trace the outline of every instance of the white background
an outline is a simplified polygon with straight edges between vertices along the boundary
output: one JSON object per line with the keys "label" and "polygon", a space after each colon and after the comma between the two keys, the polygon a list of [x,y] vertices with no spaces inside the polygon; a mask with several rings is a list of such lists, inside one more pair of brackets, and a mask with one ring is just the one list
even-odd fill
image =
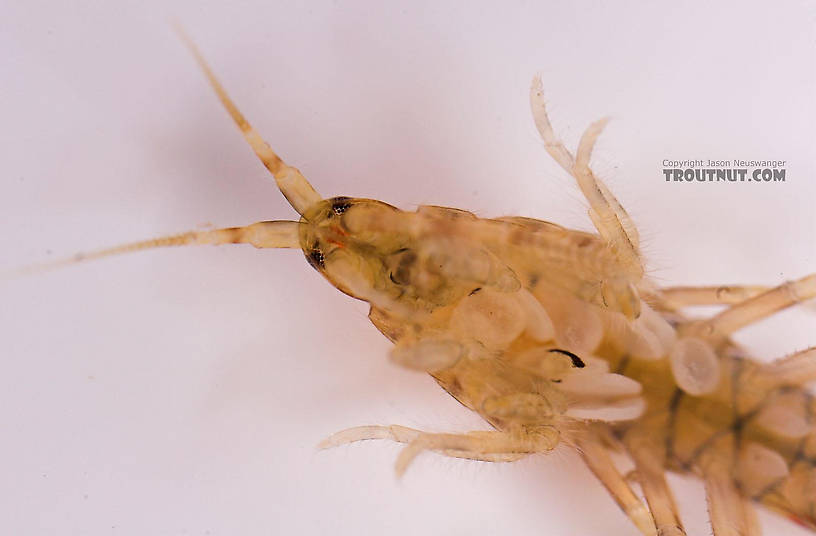
{"label": "white background", "polygon": [[[586,2],[453,3],[295,2],[16,2],[0,6],[0,215],[0,270],[103,246],[212,225],[226,226],[295,216],[213,96],[168,22],[175,17],[185,25],[247,116],[286,160],[300,168],[325,197],[342,194],[381,199],[410,210],[423,202],[469,209],[482,216],[525,215],[588,229],[584,203],[571,181],[546,155],[532,124],[526,95],[533,73],[541,72],[555,128],[572,148],[588,123],[608,114],[613,119],[599,143],[593,165],[627,207],[641,230],[651,274],[664,284],[776,283],[812,272],[816,263],[815,171],[816,77],[814,13],[804,2],[695,4]],[[334,431],[359,424],[396,423],[434,431],[462,431],[485,426],[425,377],[388,364],[388,342],[365,320],[366,308],[335,291],[294,252],[243,247],[155,250],[0,283],[0,531],[6,534],[397,534],[634,535],[635,530],[572,453],[565,450],[514,464],[492,465],[423,455],[400,482],[392,473],[398,447],[376,441],[319,453],[314,445]],[[666,184],[660,171],[662,158],[787,159],[786,183]],[[771,358],[814,343],[814,313],[799,310],[739,334],[756,356]],[[672,477],[691,534],[708,534],[703,496],[696,481]],[[761,515],[769,534],[805,534],[779,517]]]}

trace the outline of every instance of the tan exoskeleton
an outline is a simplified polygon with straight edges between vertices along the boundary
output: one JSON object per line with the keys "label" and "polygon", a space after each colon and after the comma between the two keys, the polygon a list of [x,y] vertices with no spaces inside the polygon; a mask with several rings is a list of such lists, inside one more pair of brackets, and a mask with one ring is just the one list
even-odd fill
{"label": "tan exoskeleton", "polygon": [[[554,135],[545,109],[540,80],[534,80],[530,95],[535,123],[551,156],[576,180],[589,205],[589,215],[599,234],[570,230],[548,222],[518,217],[483,219],[463,210],[426,205],[410,213],[376,200],[341,197],[323,199],[299,171],[283,162],[242,116],[193,45],[187,41],[223,105],[300,217],[299,221],[265,221],[246,226],[180,234],[76,256],[60,264],[148,248],[197,244],[250,244],[259,248],[301,248],[310,264],[340,291],[370,304],[370,320],[394,345],[390,358],[401,366],[430,373],[447,392],[489,422],[495,430],[455,434],[428,433],[400,426],[363,426],[342,431],[322,442],[324,448],[367,439],[388,439],[407,444],[396,464],[399,474],[423,451],[483,461],[511,461],[552,450],[560,442],[574,447],[642,534],[664,536],[685,534],[664,475],[667,470],[696,473],[704,480],[712,525],[716,536],[759,534],[752,503],[757,500],[812,528],[816,528],[816,434],[813,430],[814,401],[804,385],[816,378],[816,347],[764,366],[749,359],[729,338],[734,331],[816,295],[816,274],[776,287],[658,287],[645,276],[637,230],[620,204],[589,167],[590,155],[606,121],[589,126],[573,156]],[[609,451],[626,452],[635,465],[633,480],[641,487],[645,505],[612,462]],[[683,306],[724,303],[728,308],[706,320],[689,320],[679,311]]]}

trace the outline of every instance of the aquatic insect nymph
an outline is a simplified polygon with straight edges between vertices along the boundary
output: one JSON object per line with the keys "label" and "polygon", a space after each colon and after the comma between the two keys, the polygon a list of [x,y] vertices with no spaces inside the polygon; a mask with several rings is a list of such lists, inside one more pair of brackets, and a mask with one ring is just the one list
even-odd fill
{"label": "aquatic insect nymph", "polygon": [[[301,248],[309,264],[341,291],[370,304],[369,320],[394,344],[390,357],[396,364],[430,373],[448,393],[484,418],[495,429],[461,434],[428,433],[396,425],[356,427],[337,433],[322,444],[327,447],[360,440],[387,439],[407,444],[396,464],[400,473],[423,451],[483,461],[511,461],[552,450],[560,442],[574,447],[642,534],[667,536],[685,533],[664,475],[667,470],[695,473],[704,480],[714,534],[759,534],[752,503],[760,502],[809,527],[816,528],[816,434],[813,429],[815,402],[805,385],[816,378],[816,347],[765,365],[750,360],[729,338],[734,331],[816,295],[816,274],[775,287],[733,286],[660,288],[645,275],[636,228],[619,202],[589,168],[590,153],[606,121],[589,126],[574,155],[554,136],[544,104],[540,81],[535,79],[530,94],[534,118],[549,154],[575,179],[589,205],[589,214],[598,234],[570,230],[548,222],[520,217],[483,219],[460,209],[426,206],[409,213],[377,200],[342,197],[324,199],[297,169],[285,164],[243,117],[191,43],[194,54],[228,112],[298,215],[299,221],[265,221],[246,226],[188,233],[136,243],[75,257],[70,262],[147,248],[196,244],[250,244],[260,248]],[[685,305],[726,304],[726,309],[706,320],[689,319],[680,311]],[[624,451],[635,464],[634,479],[624,478],[610,458],[609,451]],[[632,479],[640,486],[645,505],[632,488]]]}

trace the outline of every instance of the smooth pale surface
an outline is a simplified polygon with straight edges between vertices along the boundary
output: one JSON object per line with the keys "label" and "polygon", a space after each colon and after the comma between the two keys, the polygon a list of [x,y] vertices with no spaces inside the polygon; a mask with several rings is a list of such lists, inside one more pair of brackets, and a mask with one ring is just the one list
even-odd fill
{"label": "smooth pale surface", "polygon": [[[774,283],[801,276],[816,267],[814,138],[816,81],[811,10],[802,3],[727,2],[703,5],[536,2],[514,6],[427,2],[385,8],[378,3],[140,2],[5,2],[0,9],[0,100],[2,173],[0,267],[12,267],[82,250],[213,224],[229,225],[294,216],[217,101],[168,23],[172,16],[183,22],[247,116],[288,162],[302,169],[321,194],[375,197],[408,209],[424,202],[470,209],[483,216],[524,215],[591,229],[579,191],[540,146],[526,98],[533,73],[541,72],[555,130],[573,149],[585,127],[606,114],[613,118],[596,147],[593,164],[638,224],[651,275],[663,284]],[[635,535],[635,530],[573,454],[563,451],[510,465],[491,465],[422,455],[400,483],[393,475],[396,446],[376,441],[318,453],[318,441],[347,426],[396,423],[434,431],[462,431],[485,426],[426,377],[389,364],[387,341],[367,323],[365,307],[330,289],[296,252],[207,247],[120,257],[1,285],[0,332],[3,344],[0,392],[1,525],[8,534],[389,534]],[[666,184],[660,171],[662,158],[789,159],[785,184]],[[814,343],[812,312],[781,316],[738,335],[756,355],[771,358]],[[671,477],[691,535],[708,533],[700,483]],[[767,534],[807,534],[802,528],[763,513]]]}

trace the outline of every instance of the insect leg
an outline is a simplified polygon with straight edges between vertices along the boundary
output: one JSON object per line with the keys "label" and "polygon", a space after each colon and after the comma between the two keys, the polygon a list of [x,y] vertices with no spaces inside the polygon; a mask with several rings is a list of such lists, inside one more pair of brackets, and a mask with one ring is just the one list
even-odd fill
{"label": "insect leg", "polygon": [[[728,460],[734,460],[733,455],[723,457],[721,452],[718,457],[702,460],[703,477],[709,509],[709,514],[714,536],[759,536],[760,528],[753,512],[753,505],[747,500],[743,498],[736,486]],[[723,437],[722,442],[734,442],[731,437]],[[733,449],[726,446],[725,450],[732,453]]]}
{"label": "insect leg", "polygon": [[705,336],[709,335],[727,336],[741,328],[767,317],[780,310],[812,298],[816,297],[816,274],[812,274],[795,281],[788,282],[732,306],[695,327]]}
{"label": "insect leg", "polygon": [[398,476],[402,476],[410,464],[418,455],[427,450],[433,450],[445,455],[482,461],[514,461],[532,453],[550,451],[558,444],[559,435],[555,428],[548,426],[539,426],[522,429],[513,433],[501,431],[477,431],[460,434],[429,433],[399,426],[366,426],[345,430],[335,434],[320,444],[320,448],[328,448],[351,442],[370,439],[389,439],[407,444],[396,462],[396,471]]}
{"label": "insect leg", "polygon": [[650,512],[634,492],[615,466],[602,444],[596,438],[587,438],[578,440],[579,450],[588,467],[601,482],[622,510],[645,536],[657,536],[655,523]]}
{"label": "insect leg", "polygon": [[576,159],[555,135],[548,117],[540,78],[536,77],[532,84],[530,97],[535,123],[549,153],[563,168],[575,178],[582,192],[590,204],[590,216],[599,233],[615,250],[626,268],[632,270],[633,276],[640,277],[643,272],[637,249],[639,245],[639,236],[635,226],[626,212],[605,184],[596,178],[589,167],[589,159],[595,142],[606,124],[606,119],[595,122],[586,131],[580,141]]}
{"label": "insect leg", "polygon": [[291,221],[265,221],[241,227],[234,227],[202,231],[194,231],[125,244],[91,252],[79,253],[67,258],[47,263],[26,267],[12,272],[9,276],[14,277],[53,269],[77,263],[125,253],[163,247],[194,245],[249,244],[258,248],[300,248],[298,230],[300,223]]}
{"label": "insect leg", "polygon": [[636,467],[637,475],[657,528],[657,536],[682,536],[686,534],[678,514],[674,498],[666,481],[662,461],[663,453],[657,444],[634,444],[631,440],[627,446]]}
{"label": "insect leg", "polygon": [[359,441],[379,439],[387,439],[398,442],[407,443],[415,439],[422,433],[421,431],[398,425],[383,426],[379,425],[370,425],[349,428],[333,434],[329,437],[323,440],[317,447],[321,449],[333,448],[342,445]]}
{"label": "insect leg", "polygon": [[753,504],[749,501],[742,498],[737,490],[733,480],[727,473],[705,473],[704,478],[706,497],[709,507],[709,513],[714,536],[760,536],[760,530],[753,512]]}
{"label": "insect leg", "polygon": [[756,376],[762,379],[765,384],[771,387],[786,385],[801,385],[816,380],[816,347],[812,347],[804,350],[774,361],[758,369]]}
{"label": "insect leg", "polygon": [[757,514],[757,510],[753,500],[746,498],[742,498],[743,506],[743,511],[745,518],[746,531],[745,536],[762,536],[762,529]]}
{"label": "insect leg", "polygon": [[303,214],[305,210],[322,199],[313,187],[299,170],[286,164],[270,147],[244,117],[230,98],[196,46],[179,25],[175,28],[194,56],[196,60],[222,104],[228,112],[248,143],[267,169],[272,173],[280,190],[287,200],[299,214]]}
{"label": "insect leg", "polygon": [[[350,428],[336,433],[321,442],[317,447],[323,449],[332,448],[346,444],[361,441],[377,439],[386,439],[402,443],[410,443],[424,433],[418,430],[398,425],[383,426],[377,425],[369,425]],[[437,451],[447,456],[481,461],[498,462],[509,462],[519,460],[529,454],[523,453],[498,453],[477,455],[464,451],[452,449],[445,449]]]}
{"label": "insect leg", "polygon": [[398,458],[396,464],[396,471],[398,476],[404,474],[410,464],[418,455],[427,450],[461,452],[463,457],[474,459],[482,459],[486,455],[503,454],[531,454],[537,452],[544,452],[552,450],[558,443],[559,433],[552,427],[538,427],[531,430],[524,430],[517,433],[510,433],[502,431],[477,431],[464,434],[423,433],[407,445]]}
{"label": "insect leg", "polygon": [[533,82],[530,95],[531,106],[537,128],[550,155],[569,173],[575,178],[580,189],[590,205],[589,215],[599,233],[614,252],[620,266],[627,275],[620,280],[604,281],[601,288],[604,300],[608,307],[621,312],[631,319],[639,317],[640,301],[631,283],[642,278],[644,271],[638,251],[639,237],[637,230],[627,213],[604,183],[596,178],[589,167],[590,156],[595,143],[606,123],[606,119],[595,122],[586,131],[580,141],[576,157],[556,138],[547,114],[540,78],[536,77]]}
{"label": "insect leg", "polygon": [[770,289],[769,287],[752,285],[745,286],[730,285],[726,286],[705,286],[697,287],[683,286],[663,288],[659,290],[659,295],[671,305],[677,307],[704,305],[735,304],[754,297]]}

